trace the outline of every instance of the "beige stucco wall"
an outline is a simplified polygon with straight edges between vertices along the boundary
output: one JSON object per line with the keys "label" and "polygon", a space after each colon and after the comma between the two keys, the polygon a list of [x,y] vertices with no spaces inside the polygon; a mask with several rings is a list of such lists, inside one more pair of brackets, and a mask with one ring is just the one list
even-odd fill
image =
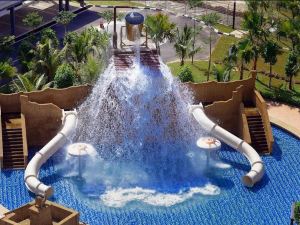
{"label": "beige stucco wall", "polygon": [[55,89],[51,88],[40,91],[29,92],[23,93],[23,92],[11,94],[0,94],[0,105],[2,109],[2,113],[21,112],[21,106],[20,97],[21,95],[28,96],[30,101],[38,103],[52,103],[56,105],[62,109],[72,109],[82,102],[88,95],[92,87],[88,85],[83,86],[76,86],[63,89]]}
{"label": "beige stucco wall", "polygon": [[21,111],[25,118],[26,122],[26,126],[27,140],[28,146],[32,147],[35,146],[43,146],[56,135],[62,123],[62,119],[63,113],[62,109],[51,103],[44,104],[40,104],[28,101],[28,96],[24,96],[20,96],[21,107]]}
{"label": "beige stucco wall", "polygon": [[194,96],[194,100],[197,105],[200,102],[206,102],[225,101],[231,98],[232,96],[232,92],[236,90],[239,86],[244,85],[242,97],[243,101],[252,101],[253,91],[255,88],[255,77],[252,77],[244,80],[240,80],[229,82],[220,82],[212,81],[201,83],[193,83],[189,82],[184,84],[192,91],[192,92]]}

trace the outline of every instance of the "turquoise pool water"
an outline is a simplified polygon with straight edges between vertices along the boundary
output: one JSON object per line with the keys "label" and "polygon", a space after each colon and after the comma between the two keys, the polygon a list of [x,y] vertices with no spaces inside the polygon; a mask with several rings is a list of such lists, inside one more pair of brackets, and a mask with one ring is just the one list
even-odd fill
{"label": "turquoise pool water", "polygon": [[[228,170],[214,170],[207,172],[207,176],[211,183],[221,188],[221,194],[214,196],[209,196],[197,195],[188,200],[170,207],[158,207],[139,202],[133,202],[126,205],[125,207],[117,208],[108,207],[100,203],[94,204],[90,202],[98,202],[97,198],[92,201],[84,201],[79,197],[80,193],[73,181],[57,175],[56,161],[60,160],[61,154],[55,155],[43,168],[40,174],[43,182],[50,184],[54,187],[55,193],[51,200],[80,211],[81,216],[81,220],[93,225],[110,224],[205,224],[288,224],[289,220],[291,203],[296,200],[300,200],[300,153],[300,140],[289,134],[279,128],[273,126],[273,130],[275,141],[274,149],[272,155],[263,157],[266,167],[266,174],[262,181],[252,189],[248,189],[243,186],[240,179],[250,168],[245,158],[229,147],[224,145],[220,154],[221,159],[233,167]],[[24,171],[1,171],[0,190],[0,203],[10,209],[16,208],[32,200],[32,196],[25,187],[23,180]]]}

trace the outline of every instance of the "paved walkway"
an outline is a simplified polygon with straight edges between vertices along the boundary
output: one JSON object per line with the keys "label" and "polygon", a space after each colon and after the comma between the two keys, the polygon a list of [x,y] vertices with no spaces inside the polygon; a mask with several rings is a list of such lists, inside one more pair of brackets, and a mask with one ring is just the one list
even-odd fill
{"label": "paved walkway", "polygon": [[277,123],[279,125],[288,130],[293,131],[300,139],[300,108],[294,107],[279,103],[273,102],[267,102],[268,111],[271,122]]}
{"label": "paved walkway", "polygon": [[[187,15],[193,17],[198,17],[205,14],[212,12],[217,12],[203,7],[198,7],[191,9],[189,8],[188,4],[185,4],[185,2],[181,2],[169,1],[165,0],[163,1],[146,1],[146,4],[151,7],[154,7],[163,9],[174,14],[181,15]],[[232,24],[232,16],[230,15],[226,15],[226,11],[233,10],[233,2],[235,1],[205,1],[205,4],[210,5],[214,7],[220,7],[224,8],[224,14],[222,13],[218,13],[221,17],[221,21],[223,24],[231,26]],[[238,12],[244,12],[246,7],[244,1],[237,1],[237,5],[236,10]],[[236,17],[236,28],[240,28],[241,21],[241,17]]]}

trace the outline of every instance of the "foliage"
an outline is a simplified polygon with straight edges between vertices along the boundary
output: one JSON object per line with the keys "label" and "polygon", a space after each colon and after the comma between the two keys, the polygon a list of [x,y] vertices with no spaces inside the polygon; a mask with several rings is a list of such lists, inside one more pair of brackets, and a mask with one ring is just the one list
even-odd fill
{"label": "foliage", "polygon": [[117,15],[117,19],[118,21],[122,21],[125,17],[125,13],[119,12]]}
{"label": "foliage", "polygon": [[12,91],[17,92],[29,92],[38,90],[42,90],[53,86],[53,82],[51,82],[47,83],[47,77],[44,75],[38,76],[34,76],[31,70],[30,72],[28,72],[23,75],[17,75],[17,79],[15,79],[11,82],[10,87]]}
{"label": "foliage", "polygon": [[201,16],[201,20],[208,26],[212,27],[216,25],[220,20],[221,19],[220,15],[219,15],[216,13],[207,13],[209,14],[205,14]]}
{"label": "foliage", "polygon": [[300,202],[296,202],[295,205],[294,212],[295,222],[298,224],[300,224]]}
{"label": "foliage", "polygon": [[93,57],[92,55],[88,55],[86,62],[87,63],[82,64],[79,71],[80,76],[82,80],[82,83],[92,83],[97,79],[99,74],[100,74],[102,68],[102,64],[98,59]]}
{"label": "foliage", "polygon": [[16,68],[12,66],[9,62],[6,61],[2,62],[0,60],[0,80],[7,78],[11,78],[15,76],[16,74]]}
{"label": "foliage", "polygon": [[65,88],[73,85],[75,81],[75,75],[74,71],[70,65],[68,64],[63,64],[59,66],[55,74],[54,80],[55,84],[56,87],[61,88]]}
{"label": "foliage", "polygon": [[281,47],[275,42],[269,40],[269,41],[265,42],[267,43],[263,46],[262,55],[262,56],[267,64],[268,62],[270,66],[269,81],[269,87],[271,87],[272,70],[272,66],[277,62],[277,55],[281,54]]}
{"label": "foliage", "polygon": [[74,31],[75,32],[67,32],[64,37],[63,44],[65,45],[69,44],[70,45],[77,39],[79,35],[78,33]]}
{"label": "foliage", "polygon": [[56,21],[64,26],[65,32],[66,34],[67,30],[67,25],[74,19],[76,15],[72,12],[68,11],[60,11],[56,17],[55,18]]}
{"label": "foliage", "polygon": [[32,13],[28,13],[22,21],[26,27],[27,26],[30,27],[32,29],[33,29],[39,26],[43,21],[43,17],[37,12],[30,12]]}
{"label": "foliage", "polygon": [[193,55],[193,32],[191,28],[186,25],[185,25],[182,31],[180,32],[178,28],[177,29],[174,46],[176,50],[176,52],[180,57],[181,61],[181,65],[184,65],[184,59],[192,53]]}
{"label": "foliage", "polygon": [[216,13],[210,13],[201,16],[201,20],[208,26],[210,27],[209,45],[209,59],[208,68],[207,77],[207,81],[209,80],[210,72],[212,57],[212,38],[213,26],[217,24],[219,22],[220,18],[220,16]]}
{"label": "foliage", "polygon": [[245,64],[251,63],[250,62],[253,58],[254,57],[254,53],[250,44],[249,38],[248,40],[247,38],[242,40],[237,44],[238,52],[238,59],[239,57],[241,62],[240,71],[240,80],[244,79],[243,78]]}
{"label": "foliage", "polygon": [[12,48],[12,44],[14,43],[15,37],[16,36],[10,35],[8,36],[0,36],[0,52],[5,54],[9,54],[11,52]]}
{"label": "foliage", "polygon": [[112,11],[111,10],[107,10],[103,12],[99,15],[107,22],[107,31],[108,29],[109,24],[113,21],[114,17],[114,15]]}
{"label": "foliage", "polygon": [[289,55],[285,66],[285,72],[287,77],[289,77],[289,87],[290,91],[292,89],[292,85],[293,77],[296,76],[299,70],[299,65],[300,67],[298,60],[297,56],[298,56],[295,52],[291,51]]}
{"label": "foliage", "polygon": [[160,43],[161,43],[166,39],[170,40],[172,43],[174,36],[174,29],[176,25],[175,24],[170,22],[169,19],[168,15],[160,13],[155,14],[157,15],[148,15],[145,21],[145,26],[148,32],[148,34],[154,42],[159,55],[160,53]]}
{"label": "foliage", "polygon": [[26,40],[23,40],[20,45],[18,51],[18,57],[20,62],[22,66],[22,71],[26,71],[25,72],[29,71],[32,67],[34,55],[34,49],[33,51],[34,46],[33,45],[30,41]]}
{"label": "foliage", "polygon": [[220,82],[224,81],[225,70],[224,67],[217,67],[214,63],[213,66],[212,73],[217,81]]}
{"label": "foliage", "polygon": [[203,4],[203,0],[188,0],[188,5],[189,3],[190,8],[198,7],[202,5]]}
{"label": "foliage", "polygon": [[53,47],[57,48],[59,46],[59,42],[55,31],[53,29],[49,28],[46,28],[41,31],[41,41],[39,41],[43,44],[44,44],[50,39],[52,41]]}
{"label": "foliage", "polygon": [[192,72],[191,71],[189,67],[188,66],[184,66],[179,73],[178,76],[181,82],[191,82],[189,81],[193,82]]}
{"label": "foliage", "polygon": [[46,75],[48,77],[48,81],[52,81],[56,71],[58,67],[62,62],[65,54],[65,48],[61,50],[58,49],[54,47],[52,41],[48,39],[45,44],[39,43],[37,44],[35,52],[35,58],[34,56],[36,66],[34,67],[37,69],[41,68],[41,73]]}
{"label": "foliage", "polygon": [[225,72],[223,80],[226,82],[231,80],[231,73],[234,67],[237,66],[238,56],[238,47],[236,45],[232,45],[229,50],[228,55],[224,58],[225,68]]}

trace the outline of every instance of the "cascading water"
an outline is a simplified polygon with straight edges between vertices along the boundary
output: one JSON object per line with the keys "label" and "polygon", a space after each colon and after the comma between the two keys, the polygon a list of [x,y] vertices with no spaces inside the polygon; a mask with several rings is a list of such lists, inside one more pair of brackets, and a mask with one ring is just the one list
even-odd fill
{"label": "cascading water", "polygon": [[188,113],[188,106],[192,99],[188,91],[184,88],[174,79],[167,66],[161,62],[160,70],[143,67],[139,63],[139,56],[131,69],[121,71],[117,71],[112,62],[105,72],[101,75],[88,98],[78,109],[79,121],[74,142],[85,142],[91,144],[97,149],[98,155],[86,165],[79,183],[79,189],[83,195],[98,199],[107,206],[120,207],[131,201],[141,201],[152,205],[167,206],[182,202],[195,194],[214,195],[219,194],[219,188],[210,184],[208,180],[203,174],[206,165],[205,158],[195,144],[197,139],[203,135]]}

